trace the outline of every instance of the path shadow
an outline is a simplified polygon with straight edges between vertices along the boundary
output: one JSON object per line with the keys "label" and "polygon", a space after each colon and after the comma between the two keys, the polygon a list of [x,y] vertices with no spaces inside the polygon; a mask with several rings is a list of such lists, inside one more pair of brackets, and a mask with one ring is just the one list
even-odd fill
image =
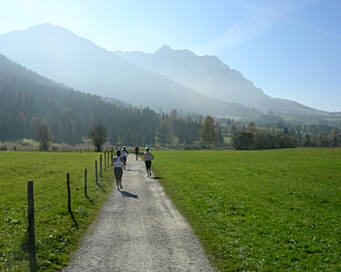
{"label": "path shadow", "polygon": [[95,184],[105,193],[106,193],[106,191],[100,183]]}
{"label": "path shadow", "polygon": [[155,176],[156,177],[152,177],[150,178],[158,180],[163,179],[163,177],[159,177]]}
{"label": "path shadow", "polygon": [[79,226],[72,212],[72,211],[68,214],[70,214],[72,221],[73,221],[76,228],[79,229]]}
{"label": "path shadow", "polygon": [[138,198],[138,195],[130,193],[131,192],[121,191],[120,192],[124,198],[125,197],[136,198],[134,199]]}

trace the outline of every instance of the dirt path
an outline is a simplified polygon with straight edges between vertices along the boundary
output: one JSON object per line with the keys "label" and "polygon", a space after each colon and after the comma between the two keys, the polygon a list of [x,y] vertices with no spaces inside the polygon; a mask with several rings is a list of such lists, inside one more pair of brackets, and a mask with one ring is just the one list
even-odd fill
{"label": "dirt path", "polygon": [[202,248],[186,222],[166,196],[158,181],[152,178],[147,178],[142,160],[137,161],[131,155],[123,179],[123,192],[114,191],[103,208],[96,224],[90,234],[85,237],[69,265],[64,271],[71,272],[99,271],[103,272],[112,271],[130,272],[135,271],[213,271],[209,264]]}

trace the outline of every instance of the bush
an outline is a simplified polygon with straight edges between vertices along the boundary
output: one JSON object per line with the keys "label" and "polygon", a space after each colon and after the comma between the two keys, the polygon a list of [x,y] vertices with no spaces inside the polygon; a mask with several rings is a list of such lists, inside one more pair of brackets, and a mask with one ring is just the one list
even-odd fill
{"label": "bush", "polygon": [[239,131],[235,133],[234,133],[232,137],[232,147],[238,150],[252,149],[253,143],[253,139],[254,137],[252,133],[250,132]]}
{"label": "bush", "polygon": [[296,139],[292,136],[281,133],[273,134],[275,133],[269,133],[265,131],[248,132],[244,131],[238,131],[233,134],[232,139],[232,147],[238,150],[257,149],[267,149],[288,148],[292,148],[296,147],[297,143]]}

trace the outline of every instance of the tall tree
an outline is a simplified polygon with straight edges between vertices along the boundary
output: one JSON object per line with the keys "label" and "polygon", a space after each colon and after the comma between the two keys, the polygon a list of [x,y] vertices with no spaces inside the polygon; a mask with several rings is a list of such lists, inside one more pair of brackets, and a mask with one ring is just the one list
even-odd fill
{"label": "tall tree", "polygon": [[107,139],[107,130],[103,125],[99,124],[96,124],[92,126],[88,134],[88,135],[96,149],[96,152],[101,152],[103,144],[104,144]]}
{"label": "tall tree", "polygon": [[53,135],[50,130],[50,129],[47,125],[43,123],[39,123],[35,129],[35,134],[37,139],[40,143],[40,145],[39,147],[41,151],[46,151],[48,150],[53,139]]}
{"label": "tall tree", "polygon": [[247,127],[247,131],[253,133],[257,131],[257,129],[256,125],[252,122],[250,122]]}
{"label": "tall tree", "polygon": [[254,137],[252,133],[244,131],[237,131],[239,132],[235,132],[232,137],[232,144],[234,148],[238,150],[247,149],[251,149],[253,144]]}
{"label": "tall tree", "polygon": [[217,140],[218,144],[223,145],[225,144],[224,137],[222,133],[221,126],[220,128],[219,123],[216,124],[217,132]]}
{"label": "tall tree", "polygon": [[214,120],[211,116],[206,116],[203,122],[202,126],[200,130],[200,136],[201,140],[208,143],[208,144],[210,148],[212,144],[216,143],[218,137],[218,133],[215,125]]}
{"label": "tall tree", "polygon": [[310,135],[308,134],[305,135],[304,146],[310,146],[311,144],[311,142]]}
{"label": "tall tree", "polygon": [[336,145],[337,147],[339,143],[338,138],[338,134],[336,129],[334,128],[333,128],[330,133],[329,137],[330,139],[331,145],[335,147]]}

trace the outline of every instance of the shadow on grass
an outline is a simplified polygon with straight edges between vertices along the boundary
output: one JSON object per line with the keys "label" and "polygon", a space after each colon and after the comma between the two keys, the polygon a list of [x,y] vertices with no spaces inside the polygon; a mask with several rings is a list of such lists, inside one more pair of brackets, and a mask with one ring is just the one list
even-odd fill
{"label": "shadow on grass", "polygon": [[106,191],[103,186],[99,183],[95,184],[102,190],[102,192],[106,193]]}
{"label": "shadow on grass", "polygon": [[69,213],[72,220],[73,221],[76,228],[79,229],[79,226],[72,212],[72,211]]}
{"label": "shadow on grass", "polygon": [[94,201],[87,195],[85,196],[91,204],[95,205]]}
{"label": "shadow on grass", "polygon": [[125,191],[120,191],[120,192],[124,198],[125,197],[136,198],[134,199],[138,198],[138,195],[133,194]]}
{"label": "shadow on grass", "polygon": [[36,255],[35,244],[31,244],[33,243],[29,241],[28,233],[25,233],[21,243],[21,249],[20,256],[22,260],[26,259],[29,261],[30,271],[38,271],[39,268],[37,264]]}

